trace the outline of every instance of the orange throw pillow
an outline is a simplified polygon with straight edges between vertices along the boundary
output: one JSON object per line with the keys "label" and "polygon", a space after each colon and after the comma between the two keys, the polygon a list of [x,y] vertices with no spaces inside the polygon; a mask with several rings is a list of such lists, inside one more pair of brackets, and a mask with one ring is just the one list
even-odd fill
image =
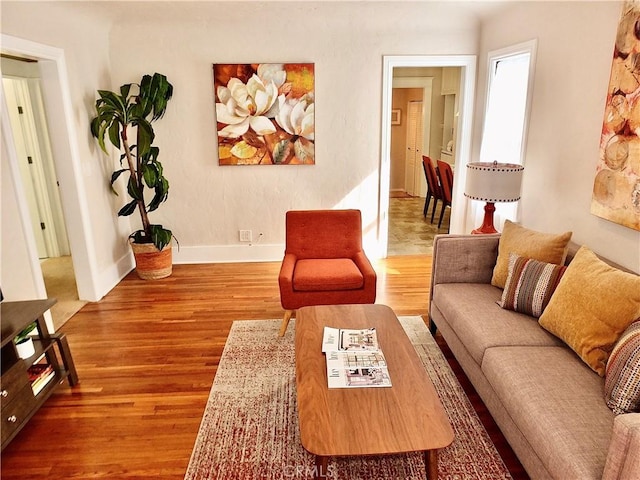
{"label": "orange throw pillow", "polygon": [[499,241],[497,262],[494,268],[491,284],[504,289],[508,275],[509,258],[511,253],[543,262],[563,265],[566,258],[568,244],[573,232],[566,232],[560,235],[537,232],[526,228],[507,220],[505,224]]}
{"label": "orange throw pillow", "polygon": [[591,250],[583,246],[578,251],[566,270],[559,284],[539,320],[539,324],[548,331],[561,339],[579,355],[583,361],[601,376],[604,376],[608,358],[614,346],[626,328],[640,316],[640,276],[616,269],[598,258]]}

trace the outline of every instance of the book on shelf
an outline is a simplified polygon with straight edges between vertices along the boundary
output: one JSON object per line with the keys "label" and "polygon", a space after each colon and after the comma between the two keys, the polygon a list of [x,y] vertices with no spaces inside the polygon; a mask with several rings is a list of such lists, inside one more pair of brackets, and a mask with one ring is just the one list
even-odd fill
{"label": "book on shelf", "polygon": [[34,396],[37,396],[42,390],[52,379],[55,375],[55,372],[51,364],[44,362],[42,363],[36,363],[28,368],[28,374]]}
{"label": "book on shelf", "polygon": [[377,387],[392,387],[385,357],[378,344],[375,328],[361,329],[341,329],[325,327],[323,334],[322,352],[326,354],[328,388],[354,388]]}

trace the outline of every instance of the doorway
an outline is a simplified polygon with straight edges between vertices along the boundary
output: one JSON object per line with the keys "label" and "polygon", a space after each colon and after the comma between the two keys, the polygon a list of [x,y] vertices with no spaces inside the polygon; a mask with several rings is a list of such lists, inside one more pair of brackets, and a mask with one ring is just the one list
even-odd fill
{"label": "doorway", "polygon": [[[379,235],[380,256],[421,253],[430,253],[433,236],[438,233],[459,233],[466,230],[466,202],[462,192],[466,173],[464,167],[469,160],[476,61],[475,56],[403,56],[399,57],[384,57],[382,150],[380,184]],[[417,197],[411,196],[414,205],[410,207],[411,212],[407,212],[408,201],[397,199],[405,195],[405,189],[398,187],[397,166],[394,166],[394,156],[397,157],[391,137],[395,127],[391,121],[391,110],[397,108],[393,104],[399,75],[416,82],[422,76],[432,75],[436,79],[434,96],[428,96],[429,104],[424,101],[424,109],[432,112],[428,125],[424,129],[424,154],[434,161],[442,159],[454,165],[462,165],[454,183],[454,204],[457,208],[446,210],[441,232],[437,227],[437,216],[434,229],[430,221],[431,215],[423,216],[426,187],[425,176],[421,160],[419,164],[419,177],[422,184]],[[452,72],[457,79],[452,87]]]}
{"label": "doorway", "polygon": [[[60,185],[59,189],[70,251],[73,259],[72,269],[77,285],[76,292],[82,301],[98,301],[104,293],[106,287],[101,284],[96,263],[95,246],[85,191],[84,178],[80,155],[76,144],[77,139],[64,51],[58,48],[0,33],[3,55],[32,60],[38,67],[51,144],[51,151]],[[6,191],[11,197],[8,202],[15,206],[15,214],[8,218],[3,218],[3,239],[6,231],[11,231],[14,242],[3,242],[3,263],[2,276],[8,299],[46,298],[47,294],[40,262],[18,165],[19,163],[6,105],[3,94],[2,99],[2,118],[3,174],[5,167],[10,187]],[[50,313],[46,311],[45,318],[52,332],[54,328]]]}
{"label": "doorway", "polygon": [[4,93],[21,182],[22,190],[27,204],[31,228],[34,238],[47,296],[59,300],[51,309],[53,326],[56,331],[86,303],[79,298],[60,194],[47,124],[46,114],[40,86],[40,76],[37,61],[18,57],[7,57],[3,55],[1,60],[2,70],[2,86]]}

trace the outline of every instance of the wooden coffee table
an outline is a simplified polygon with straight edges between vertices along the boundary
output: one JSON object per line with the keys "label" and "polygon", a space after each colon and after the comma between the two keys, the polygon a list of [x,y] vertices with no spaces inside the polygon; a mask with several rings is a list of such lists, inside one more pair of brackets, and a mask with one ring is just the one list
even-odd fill
{"label": "wooden coffee table", "polygon": [[[417,353],[392,310],[388,306],[367,304],[305,307],[298,310],[295,328],[295,341],[297,396],[301,441],[305,449],[316,456],[315,478],[326,478],[329,456],[380,455],[424,451],[427,479],[437,479],[437,450],[452,443],[454,436],[448,417]],[[325,357],[321,350],[323,326],[343,328],[376,328],[380,347],[386,357],[392,387],[380,388],[362,388],[328,389]]]}

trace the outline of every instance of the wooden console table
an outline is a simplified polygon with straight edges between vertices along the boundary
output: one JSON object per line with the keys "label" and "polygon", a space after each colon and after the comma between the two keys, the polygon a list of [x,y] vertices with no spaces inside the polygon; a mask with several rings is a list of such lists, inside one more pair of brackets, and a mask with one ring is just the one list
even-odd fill
{"label": "wooden console table", "polygon": [[[1,303],[0,323],[1,327],[1,374],[0,401],[2,421],[0,425],[3,450],[62,382],[66,379],[72,387],[79,381],[66,336],[62,334],[49,334],[43,314],[56,303],[55,299],[38,300]],[[24,328],[36,322],[37,335],[33,338],[35,353],[27,359],[19,358],[14,339]],[[32,380],[39,370],[46,369],[50,372],[36,381]]]}

